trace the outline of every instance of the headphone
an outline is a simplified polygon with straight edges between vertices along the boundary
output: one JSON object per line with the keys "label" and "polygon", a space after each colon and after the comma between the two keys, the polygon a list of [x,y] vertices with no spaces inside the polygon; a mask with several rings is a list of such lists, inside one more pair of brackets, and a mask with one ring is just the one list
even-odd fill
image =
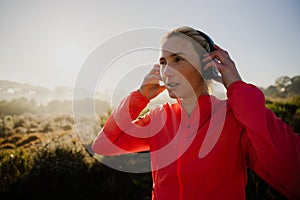
{"label": "headphone", "polygon": [[[219,76],[219,73],[217,69],[215,68],[217,67],[212,67],[204,71],[202,67],[202,74],[203,78],[208,79],[213,79]],[[214,42],[211,37],[210,37],[205,33],[199,30],[197,30],[198,34],[201,36],[208,42],[210,50],[209,52],[215,51],[216,50],[214,46]]]}

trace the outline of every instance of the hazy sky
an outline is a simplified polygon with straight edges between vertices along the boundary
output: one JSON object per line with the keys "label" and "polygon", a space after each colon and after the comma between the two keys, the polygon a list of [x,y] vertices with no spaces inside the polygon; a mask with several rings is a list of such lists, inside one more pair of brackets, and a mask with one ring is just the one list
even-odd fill
{"label": "hazy sky", "polygon": [[[250,1],[234,0],[229,1],[209,0],[183,0],[161,1],[157,0],[145,1],[138,0],[130,1],[53,0],[18,0],[0,0],[0,79],[15,81],[50,87],[62,85],[73,86],[81,68],[92,52],[100,45],[114,36],[126,31],[146,27],[156,27],[164,29],[171,29],[185,24],[201,30],[209,34],[217,44],[227,50],[236,64],[244,80],[263,87],[273,84],[277,77],[285,75],[290,76],[300,75],[299,53],[300,41],[300,0],[254,0]],[[107,76],[114,81],[114,73],[110,72]],[[154,55],[153,62],[158,61]]]}

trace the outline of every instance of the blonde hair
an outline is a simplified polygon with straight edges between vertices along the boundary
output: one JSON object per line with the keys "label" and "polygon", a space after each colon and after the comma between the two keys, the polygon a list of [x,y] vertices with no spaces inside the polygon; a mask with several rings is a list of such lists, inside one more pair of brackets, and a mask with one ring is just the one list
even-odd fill
{"label": "blonde hair", "polygon": [[199,56],[201,56],[200,53],[206,53],[202,51],[205,50],[206,52],[210,52],[210,47],[208,41],[201,35],[199,31],[191,27],[187,26],[181,26],[183,27],[176,28],[167,33],[162,39],[162,41],[163,41],[172,37],[172,36],[176,36],[183,37],[190,40],[192,43]]}

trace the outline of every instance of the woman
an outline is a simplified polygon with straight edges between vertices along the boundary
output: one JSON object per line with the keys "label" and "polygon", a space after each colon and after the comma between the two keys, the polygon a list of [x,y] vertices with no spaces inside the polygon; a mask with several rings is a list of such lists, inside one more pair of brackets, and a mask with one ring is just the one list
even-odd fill
{"label": "woman", "polygon": [[[265,108],[265,100],[263,94],[257,87],[243,82],[235,66],[228,53],[213,43],[207,35],[190,27],[181,27],[169,32],[162,40],[159,62],[145,77],[140,89],[131,93],[113,112],[96,138],[92,147],[94,152],[103,155],[115,155],[133,152],[150,151],[153,182],[152,199],[164,200],[169,199],[245,199],[245,188],[247,181],[247,167],[251,168],[263,179],[288,198],[293,199],[300,199],[299,187],[300,183],[300,139],[289,126],[277,118],[269,109]],[[155,108],[142,117],[138,117],[141,111],[146,107],[148,103],[167,88],[170,97],[177,99],[177,103],[166,103],[160,107]],[[220,100],[209,94],[209,84],[205,77],[212,78],[223,83],[227,90],[227,100]],[[206,76],[206,72],[216,67],[221,76]],[[160,85],[158,81],[164,81],[164,86]]]}

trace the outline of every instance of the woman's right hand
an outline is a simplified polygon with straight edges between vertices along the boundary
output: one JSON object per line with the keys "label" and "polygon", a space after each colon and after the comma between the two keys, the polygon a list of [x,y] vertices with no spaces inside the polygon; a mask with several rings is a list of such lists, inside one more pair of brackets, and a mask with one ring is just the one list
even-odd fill
{"label": "woman's right hand", "polygon": [[160,85],[159,81],[163,81],[162,80],[160,73],[160,66],[159,64],[155,64],[150,72],[145,76],[142,84],[139,90],[141,94],[142,94],[149,100],[153,99],[166,89],[166,87]]}

